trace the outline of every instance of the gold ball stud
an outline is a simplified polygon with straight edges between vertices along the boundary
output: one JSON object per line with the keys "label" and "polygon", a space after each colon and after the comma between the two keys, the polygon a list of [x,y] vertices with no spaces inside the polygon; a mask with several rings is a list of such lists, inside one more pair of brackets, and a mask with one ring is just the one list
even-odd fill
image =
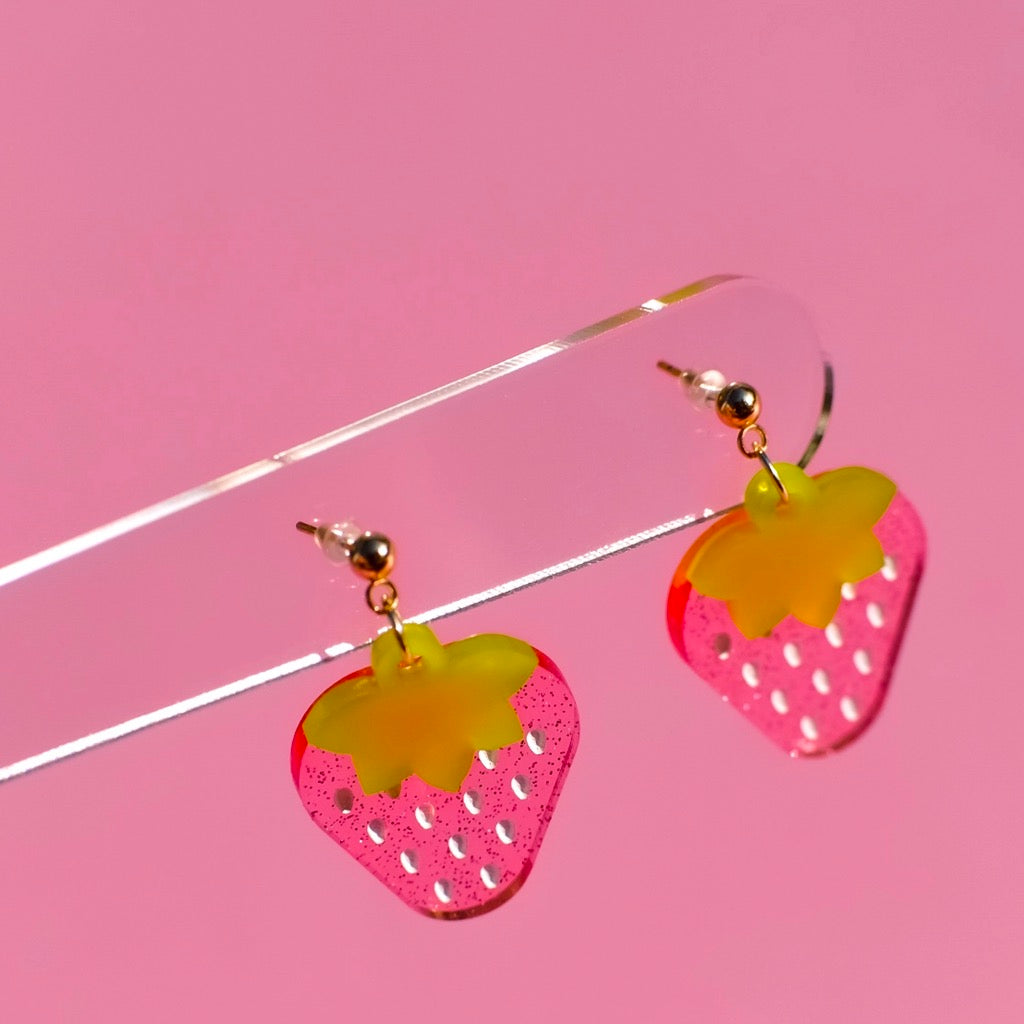
{"label": "gold ball stud", "polygon": [[371,581],[382,580],[389,576],[395,564],[394,544],[385,534],[367,532],[353,541],[350,548],[350,564],[358,574]]}
{"label": "gold ball stud", "polygon": [[739,430],[756,422],[761,412],[760,398],[756,390],[749,384],[734,382],[723,388],[716,401],[716,408],[720,421],[728,427]]}

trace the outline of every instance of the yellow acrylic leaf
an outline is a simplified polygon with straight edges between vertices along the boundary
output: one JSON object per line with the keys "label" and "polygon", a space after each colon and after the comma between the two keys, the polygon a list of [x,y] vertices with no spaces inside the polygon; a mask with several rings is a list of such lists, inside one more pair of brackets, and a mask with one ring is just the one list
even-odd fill
{"label": "yellow acrylic leaf", "polygon": [[725,601],[736,625],[746,637],[766,636],[788,614],[816,628],[825,628],[838,608],[842,583],[856,583],[882,568],[884,552],[871,530],[887,509],[896,489],[892,481],[874,471],[852,466],[810,478],[797,466],[777,462],[776,467],[790,497],[784,504],[766,470],[758,471],[746,489],[743,511],[696,543],[685,575],[699,594]]}
{"label": "yellow acrylic leaf", "polygon": [[458,792],[478,749],[499,749],[522,741],[523,728],[509,700],[527,681],[538,665],[537,653],[525,642],[497,634],[483,634],[442,646],[428,626],[411,623],[404,625],[406,643],[415,662],[407,665],[393,630],[376,638],[371,649],[371,674],[329,689],[310,709],[302,724],[308,742],[321,749],[351,756],[361,786],[368,795],[389,790],[413,774],[437,789]]}

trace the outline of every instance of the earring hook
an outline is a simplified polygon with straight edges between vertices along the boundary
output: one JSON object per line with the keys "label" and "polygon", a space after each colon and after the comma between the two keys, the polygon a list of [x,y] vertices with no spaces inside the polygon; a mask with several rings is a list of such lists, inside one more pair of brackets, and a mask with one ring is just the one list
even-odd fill
{"label": "earring hook", "polygon": [[329,559],[336,562],[347,560],[354,571],[368,581],[365,597],[368,606],[374,613],[387,618],[403,653],[403,665],[410,666],[420,660],[408,649],[403,621],[398,612],[399,594],[390,576],[395,563],[394,543],[386,535],[362,530],[351,523],[317,526],[300,520],[296,525],[296,530],[313,536],[317,544]]}
{"label": "earring hook", "polygon": [[779,493],[781,504],[789,502],[789,494],[776,468],[767,453],[768,442],[765,430],[758,422],[761,411],[761,397],[753,386],[742,382],[730,382],[717,370],[698,372],[680,368],[660,359],[656,366],[679,380],[681,385],[699,406],[704,407],[713,404],[721,422],[728,427],[738,430],[737,444],[741,453],[748,458],[758,458]]}

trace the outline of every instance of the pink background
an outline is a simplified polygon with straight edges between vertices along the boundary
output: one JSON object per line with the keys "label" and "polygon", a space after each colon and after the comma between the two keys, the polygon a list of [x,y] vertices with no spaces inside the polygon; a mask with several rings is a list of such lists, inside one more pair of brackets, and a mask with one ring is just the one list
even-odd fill
{"label": "pink background", "polygon": [[[1020,371],[1024,19],[1017,4],[730,4],[698,9],[668,3],[585,15],[568,6],[254,4],[233,16],[194,2],[135,9],[94,1],[0,12],[0,267],[5,505],[0,564],[712,271],[739,270],[774,279],[811,307],[839,372],[838,410],[818,467],[864,462],[889,471],[916,503],[930,532],[931,559],[886,711],[858,746],[825,763],[792,764],[742,724],[675,657],[662,623],[661,595],[686,539],[670,539],[459,618],[448,635],[507,628],[552,654],[575,688],[583,725],[581,748],[533,877],[510,905],[480,920],[445,925],[415,917],[305,822],[286,770],[287,736],[308,700],[340,673],[330,665],[0,787],[0,983],[5,1019],[32,1021],[379,1019],[806,1021],[1019,1021],[1022,902],[1019,724],[1024,707],[1013,650],[1021,603],[1009,584],[1022,570],[1014,395]],[[0,625],[18,590],[0,592]]]}

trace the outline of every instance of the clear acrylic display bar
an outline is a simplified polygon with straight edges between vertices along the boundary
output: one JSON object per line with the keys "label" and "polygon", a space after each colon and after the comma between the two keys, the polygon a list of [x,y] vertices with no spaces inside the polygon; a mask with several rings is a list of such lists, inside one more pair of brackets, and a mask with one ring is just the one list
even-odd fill
{"label": "clear acrylic display bar", "polygon": [[8,713],[0,718],[0,782],[176,715],[276,680],[370,642],[378,623],[365,607],[361,583],[346,565],[331,565],[294,529],[297,519],[332,521],[348,518],[395,538],[404,617],[435,618],[573,569],[694,523],[737,503],[755,466],[738,455],[734,437],[710,411],[696,411],[673,379],[656,368],[658,359],[696,370],[715,369],[760,389],[772,458],[795,462],[810,453],[827,417],[830,377],[812,323],[798,302],[772,286],[722,275],[647,301],[584,329],[239,470],[0,570],[0,664]]}

